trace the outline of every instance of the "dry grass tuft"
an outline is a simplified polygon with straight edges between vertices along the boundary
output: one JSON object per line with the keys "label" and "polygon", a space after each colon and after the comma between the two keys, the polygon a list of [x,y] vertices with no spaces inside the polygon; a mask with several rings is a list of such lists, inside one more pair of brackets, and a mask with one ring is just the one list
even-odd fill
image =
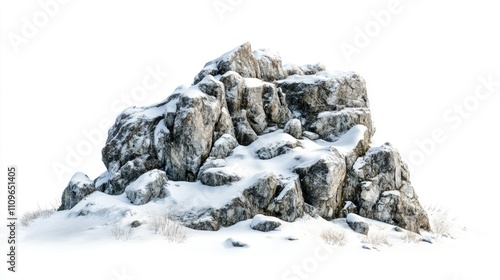
{"label": "dry grass tuft", "polygon": [[166,239],[170,242],[177,243],[181,243],[185,242],[188,237],[183,225],[177,221],[170,218],[168,214],[154,214],[147,223],[150,230],[154,231],[155,234],[159,234],[164,235]]}
{"label": "dry grass tuft", "polygon": [[332,245],[344,246],[347,242],[347,236],[344,230],[339,230],[331,228],[327,229],[326,229],[322,232],[321,237],[327,244]]}

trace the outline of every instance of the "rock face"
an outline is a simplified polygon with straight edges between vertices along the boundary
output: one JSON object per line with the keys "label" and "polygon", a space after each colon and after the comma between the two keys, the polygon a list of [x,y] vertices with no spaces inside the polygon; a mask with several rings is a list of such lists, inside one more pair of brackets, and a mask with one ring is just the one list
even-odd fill
{"label": "rock face", "polygon": [[427,215],[419,203],[418,198],[410,182],[408,167],[402,160],[398,152],[388,142],[380,147],[370,148],[364,157],[358,158],[353,166],[355,181],[358,182],[356,187],[358,196],[354,199],[359,208],[359,214],[363,216],[399,226],[408,230],[417,232],[421,228],[430,230],[429,221]]}
{"label": "rock face", "polygon": [[72,208],[84,198],[95,191],[96,189],[93,181],[88,178],[88,176],[80,172],[74,174],[65,190],[63,192],[61,200],[62,204],[57,211],[63,210],[67,210]]}
{"label": "rock face", "polygon": [[215,230],[261,214],[292,222],[306,214],[318,215],[326,219],[335,219],[352,213],[389,223],[414,231],[429,228],[428,220],[411,185],[407,166],[402,161],[397,151],[389,143],[378,148],[370,146],[370,139],[375,133],[364,79],[355,72],[328,72],[322,64],[311,64],[300,66],[290,64],[283,66],[281,58],[276,52],[266,49],[253,50],[248,42],[207,63],[194,79],[193,85],[179,87],[162,102],[150,106],[128,108],[120,114],[109,131],[102,157],[107,170],[93,182],[81,174],[72,180],[64,192],[62,210],[70,209],[84,197],[95,190],[111,195],[125,194],[133,204],[142,205],[159,198],[172,209],[171,215],[193,229]]}

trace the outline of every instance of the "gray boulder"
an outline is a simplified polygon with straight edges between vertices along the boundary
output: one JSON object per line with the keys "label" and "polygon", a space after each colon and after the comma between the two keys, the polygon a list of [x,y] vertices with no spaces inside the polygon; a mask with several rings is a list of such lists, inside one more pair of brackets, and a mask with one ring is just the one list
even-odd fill
{"label": "gray boulder", "polygon": [[170,151],[170,156],[166,166],[167,175],[173,180],[195,181],[199,168],[208,157],[211,150],[216,123],[219,119],[221,112],[221,105],[219,101],[216,97],[202,93],[195,85],[179,96],[175,120],[172,135],[172,141]]}
{"label": "gray boulder", "polygon": [[260,49],[253,52],[254,57],[257,59],[261,73],[261,79],[265,81],[272,82],[276,80],[282,79],[286,77],[286,74],[282,67],[282,63],[281,58],[277,52],[267,49]]}
{"label": "gray boulder", "polygon": [[235,148],[239,145],[238,142],[235,137],[230,134],[224,134],[214,143],[210,154],[210,157],[218,159],[222,159],[227,157],[232,151]]}
{"label": "gray boulder", "polygon": [[279,219],[273,217],[269,217],[259,214],[254,217],[251,222],[250,227],[254,230],[265,232],[273,231],[274,230],[281,226],[281,221],[280,223]]}
{"label": "gray boulder", "polygon": [[370,110],[366,108],[348,108],[337,111],[326,111],[318,114],[316,121],[311,126],[314,132],[318,134],[322,139],[333,142],[339,139],[344,134],[356,125],[363,125],[368,128],[368,132],[370,137],[374,134],[374,128],[372,123]]}
{"label": "gray boulder", "polygon": [[230,226],[234,224],[251,218],[258,214],[269,214],[282,220],[292,222],[304,215],[304,204],[299,182],[298,178],[292,179],[283,179],[279,178],[273,173],[262,174],[260,179],[254,184],[245,190],[240,196],[236,197],[223,207],[218,209],[203,209],[194,215],[184,215],[178,218],[188,227],[200,230],[217,230],[224,226]]}
{"label": "gray boulder", "polygon": [[291,119],[291,120],[287,122],[284,128],[284,132],[289,134],[297,139],[301,138],[302,134],[302,126],[300,120],[296,119]]}
{"label": "gray boulder", "polygon": [[115,123],[108,132],[108,137],[105,146],[102,150],[102,158],[109,174],[110,181],[105,187],[105,192],[111,194],[122,194],[127,184],[135,180],[143,173],[153,169],[159,169],[163,168],[162,161],[158,158],[155,146],[155,130],[157,125],[164,118],[164,107],[165,103],[160,103],[152,106],[141,108],[132,107],[125,110],[118,116]]}
{"label": "gray boulder", "polygon": [[259,138],[250,125],[247,119],[247,111],[243,110],[233,114],[233,120],[236,138],[239,144],[245,146],[249,145]]}
{"label": "gray boulder", "polygon": [[346,220],[347,223],[352,230],[358,233],[362,234],[367,235],[369,231],[369,225],[366,221],[365,219],[360,216],[353,213],[351,213],[347,215]]}
{"label": "gray boulder", "polygon": [[[325,71],[317,72],[315,71],[322,69],[321,66],[316,67],[308,66],[306,70],[315,75],[298,76],[300,75],[289,76],[285,79],[277,81],[277,86],[281,88],[286,95],[287,103],[289,108],[293,113],[295,117],[305,121],[306,131],[317,119],[319,114],[325,112],[335,112],[347,108],[364,108],[369,112],[369,104],[366,92],[366,86],[364,80],[357,74],[353,72],[337,73],[333,74]],[[361,123],[359,119],[351,121],[352,125],[338,132],[345,132],[351,127],[356,124],[364,124],[370,128],[372,123]]]}
{"label": "gray boulder", "polygon": [[232,238],[229,238],[224,241],[226,247],[237,247],[241,248],[248,247],[248,244],[241,241],[236,240]]}
{"label": "gray boulder", "polygon": [[427,214],[419,203],[418,198],[410,182],[408,167],[401,159],[400,155],[397,150],[388,143],[380,147],[370,148],[364,157],[358,158],[353,167],[356,179],[359,182],[358,187],[360,191],[356,204],[359,208],[359,214],[363,216],[385,222],[418,233],[420,229],[430,230],[430,226]]}
{"label": "gray boulder", "polygon": [[164,171],[156,170],[157,169],[146,172],[142,175],[132,183],[126,187],[125,191],[128,199],[135,205],[142,205],[147,203],[153,199],[159,197],[163,193],[165,193],[164,188],[167,184],[168,180],[166,173]]}
{"label": "gray boulder", "polygon": [[326,152],[322,157],[312,164],[307,166],[302,166],[296,167],[294,171],[299,174],[305,202],[316,208],[317,214],[326,219],[331,219],[337,216],[342,207],[342,188],[346,173],[346,162],[344,158],[336,149],[332,148],[330,152]]}
{"label": "gray boulder", "polygon": [[327,68],[323,65],[319,63],[315,64],[308,64],[301,66],[300,67],[301,72],[302,70],[303,75],[314,75],[318,73],[319,72],[327,70],[325,69]]}
{"label": "gray boulder", "polygon": [[309,131],[304,131],[302,134],[302,136],[310,140],[317,140],[319,139],[319,135],[313,132]]}
{"label": "gray boulder", "polygon": [[272,143],[263,147],[258,149],[256,153],[259,158],[263,160],[267,160],[278,156],[286,153],[290,150],[300,146],[299,142],[297,141],[287,141],[281,140]]}
{"label": "gray boulder", "polygon": [[106,171],[99,176],[95,179],[94,180],[94,185],[97,191],[104,192],[109,188],[109,173],[110,172]]}
{"label": "gray boulder", "polygon": [[68,185],[63,192],[61,200],[62,204],[57,211],[68,210],[72,208],[87,196],[96,191],[93,181],[88,178],[88,176],[80,172],[78,172],[73,175]]}
{"label": "gray boulder", "polygon": [[112,174],[106,188],[104,192],[110,194],[122,194],[125,190],[126,186],[134,181],[142,175],[150,170],[161,168],[161,165],[157,159],[147,156],[143,156],[127,162],[117,171]]}
{"label": "gray boulder", "polygon": [[230,184],[230,183],[239,181],[241,178],[236,174],[232,172],[226,171],[224,169],[218,168],[211,168],[209,169],[204,171],[201,175],[201,182],[206,185],[211,186],[220,186]]}
{"label": "gray boulder", "polygon": [[288,76],[296,75],[303,76],[304,74],[304,73],[298,65],[292,64],[286,64],[282,66],[285,74],[285,76],[289,77]]}

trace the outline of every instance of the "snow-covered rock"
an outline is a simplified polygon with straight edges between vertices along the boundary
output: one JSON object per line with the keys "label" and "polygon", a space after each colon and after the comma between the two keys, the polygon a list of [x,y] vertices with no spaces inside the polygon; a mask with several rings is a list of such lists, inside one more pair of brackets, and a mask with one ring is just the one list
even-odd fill
{"label": "snow-covered rock", "polygon": [[357,159],[353,167],[354,172],[350,174],[355,177],[355,181],[359,182],[357,187],[361,190],[357,199],[355,199],[356,203],[359,208],[359,214],[363,216],[399,226],[408,230],[417,232],[421,229],[429,230],[430,226],[427,214],[420,204],[417,196],[410,182],[409,171],[407,166],[402,160],[398,151],[391,144],[387,143],[379,147],[370,148],[364,156]]}
{"label": "snow-covered rock", "polygon": [[210,75],[214,76],[218,75],[222,75],[229,71],[234,71],[240,74],[241,76],[251,78],[261,78],[261,73],[258,61],[253,54],[250,43],[246,43],[224,54],[216,59],[206,63],[204,67],[194,79],[194,84],[196,84],[202,80],[205,76]]}
{"label": "snow-covered rock", "polygon": [[220,186],[227,185],[233,182],[239,181],[241,179],[236,173],[228,171],[223,170],[225,169],[217,168],[210,168],[202,173],[201,176],[201,182],[206,185],[211,186]]}
{"label": "snow-covered rock", "polygon": [[369,231],[369,225],[366,221],[365,219],[360,216],[353,213],[351,213],[347,215],[346,220],[347,223],[352,230],[361,234],[367,235]]}
{"label": "snow-covered rock", "polygon": [[[107,170],[92,183],[92,188],[109,195],[125,195],[136,205],[146,204],[152,199],[170,210],[170,214],[187,226],[195,229],[214,230],[232,225],[261,214],[292,222],[306,214],[330,220],[353,213],[395,225],[413,231],[429,228],[427,215],[420,205],[409,178],[408,170],[395,149],[388,145],[370,149],[371,136],[375,133],[364,79],[354,72],[328,72],[322,64],[292,65],[282,66],[281,58],[276,52],[266,49],[253,50],[248,42],[207,63],[195,78],[192,86],[180,86],[162,102],[150,106],[128,108],[119,115],[110,130],[102,155]],[[66,198],[62,209],[74,205],[75,199]],[[70,190],[64,196],[71,197]],[[80,192],[79,199],[85,194]]]}
{"label": "snow-covered rock", "polygon": [[235,148],[239,145],[236,139],[233,135],[229,134],[224,134],[215,142],[211,151],[210,156],[211,157],[218,159],[222,159],[228,156],[234,148]]}
{"label": "snow-covered rock", "polygon": [[251,222],[250,227],[255,230],[266,232],[272,231],[281,226],[281,222],[277,218],[273,217],[269,217],[264,215],[259,214],[254,217]]}
{"label": "snow-covered rock", "polygon": [[[340,117],[346,113],[334,113],[347,108],[367,109],[365,115],[369,114],[369,103],[366,91],[366,86],[364,80],[357,73],[351,72],[342,72],[334,73],[323,71],[310,75],[306,75],[302,76],[298,75],[289,76],[276,82],[287,96],[287,102],[290,109],[295,117],[306,120],[306,129],[316,121],[320,113],[329,112],[337,114]],[[350,123],[358,122],[360,120],[356,119]],[[368,118],[366,122],[372,122]],[[343,130],[347,130],[351,127],[347,127]],[[371,125],[364,124],[369,128]]]}
{"label": "snow-covered rock", "polygon": [[296,119],[291,119],[291,120],[287,122],[284,128],[284,132],[289,134],[294,137],[298,139],[301,138],[302,134],[302,126],[300,120]]}
{"label": "snow-covered rock", "polygon": [[135,205],[142,205],[147,203],[153,199],[158,197],[162,194],[163,190],[167,183],[168,179],[166,173],[162,171],[156,169],[147,172],[142,175],[132,183],[126,187],[125,191],[128,199]]}
{"label": "snow-covered rock", "polygon": [[316,208],[317,214],[326,219],[331,219],[337,216],[343,206],[342,201],[342,187],[346,173],[346,162],[343,156],[333,147],[329,152],[325,151],[323,155],[310,165],[297,167],[295,171],[300,175],[302,188],[304,193],[304,201]]}
{"label": "snow-covered rock", "polygon": [[261,75],[262,80],[271,82],[277,80],[285,78],[286,76],[282,66],[282,62],[281,58],[278,53],[272,50],[268,49],[261,49],[253,51],[253,54],[257,60],[260,69]]}
{"label": "snow-covered rock", "polygon": [[93,181],[88,178],[88,176],[81,172],[76,172],[72,177],[68,185],[63,192],[61,200],[62,204],[58,209],[58,211],[64,210],[68,210],[72,208],[88,195],[96,191]]}

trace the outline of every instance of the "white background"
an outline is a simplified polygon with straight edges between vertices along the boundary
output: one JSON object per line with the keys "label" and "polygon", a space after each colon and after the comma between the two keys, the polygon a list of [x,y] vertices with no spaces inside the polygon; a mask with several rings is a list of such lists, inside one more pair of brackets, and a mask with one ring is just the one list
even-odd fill
{"label": "white background", "polygon": [[[500,18],[493,1],[429,1],[395,1],[396,9],[388,9],[389,1],[265,1],[261,0],[179,1],[68,1],[57,9],[45,24],[19,45],[12,44],[11,39],[21,35],[26,23],[23,18],[33,23],[33,17],[44,11],[38,1],[1,1],[0,41],[1,169],[4,174],[8,163],[19,166],[19,199],[21,212],[47,206],[58,199],[74,171],[83,171],[93,179],[105,170],[99,156],[105,140],[104,132],[98,143],[90,145],[89,153],[71,167],[67,159],[69,153],[87,140],[85,132],[97,130],[102,121],[114,120],[117,114],[116,105],[124,98],[130,98],[133,90],[149,74],[145,69],[158,67],[170,75],[143,98],[135,98],[134,104],[140,106],[163,100],[180,84],[189,84],[206,62],[245,42],[251,42],[254,48],[270,48],[279,51],[284,62],[300,64],[322,62],[330,70],[356,70],[366,79],[378,143],[388,141],[397,147],[407,161],[420,150],[416,142],[431,137],[434,129],[442,129],[447,138],[412,167],[413,184],[423,203],[437,203],[449,208],[472,224],[480,224],[488,214],[495,215],[494,206],[499,194],[497,137],[500,100],[500,87],[495,87],[489,97],[475,103],[474,91],[480,84],[480,77],[500,81],[500,44],[498,33]],[[469,106],[468,117],[460,117],[460,124],[445,120],[442,115],[465,101]],[[347,57],[342,50],[342,43],[358,47],[358,52]],[[53,164],[67,165],[70,170],[57,177]],[[390,18],[379,24],[374,18],[383,11],[390,11]],[[363,44],[356,41],[367,30],[370,34]],[[0,209],[5,209],[5,199],[1,199]],[[6,197],[3,186],[1,197]]]}

